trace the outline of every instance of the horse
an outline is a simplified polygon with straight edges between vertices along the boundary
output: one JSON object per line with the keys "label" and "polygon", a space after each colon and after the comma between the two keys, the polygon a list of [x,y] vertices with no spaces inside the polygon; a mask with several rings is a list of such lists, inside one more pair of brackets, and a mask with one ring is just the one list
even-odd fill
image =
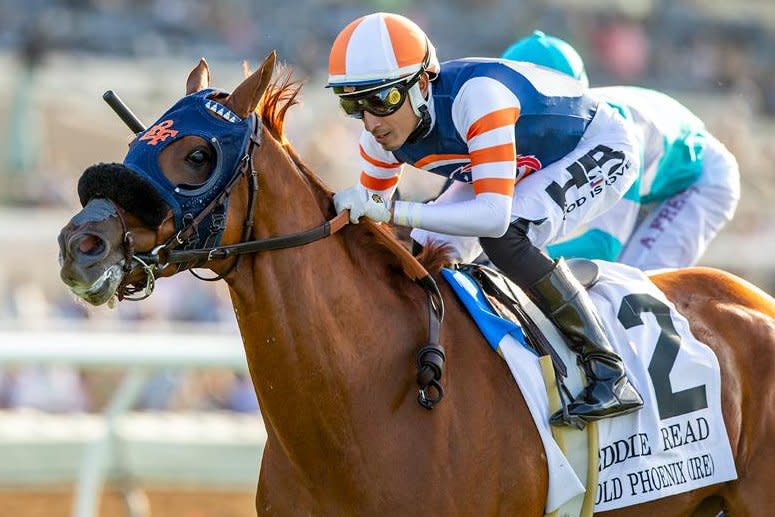
{"label": "horse", "polygon": [[[112,179],[90,198],[59,234],[61,278],[80,298],[97,305],[150,286],[152,277],[170,276],[193,265],[203,265],[227,283],[267,433],[256,494],[256,510],[259,515],[445,515],[466,516],[501,515],[544,516],[548,479],[547,466],[537,429],[505,363],[494,354],[450,289],[438,282],[447,310],[440,337],[448,355],[444,378],[446,397],[429,412],[417,403],[414,366],[416,346],[427,340],[427,293],[403,272],[397,254],[374,237],[384,229],[369,222],[346,226],[330,236],[291,247],[271,247],[237,257],[224,253],[189,254],[176,266],[163,261],[167,249],[191,236],[191,225],[181,227],[169,205],[147,184],[131,196],[139,181],[117,166]],[[775,299],[733,274],[710,268],[691,268],[653,275],[652,279],[688,320],[695,336],[714,350],[721,366],[723,412],[739,479],[612,512],[610,516],[664,516],[715,515],[722,510],[733,516],[763,515],[775,508],[775,409],[775,385],[766,381],[775,361]],[[289,72],[275,74],[275,52],[232,91],[212,94],[227,115],[259,122],[239,168],[245,172],[229,183],[221,246],[237,246],[251,239],[265,242],[324,226],[335,216],[330,191],[304,163],[284,136],[283,126],[287,109],[297,102],[301,86]],[[202,185],[216,166],[206,159],[209,142],[202,136],[188,135],[169,144],[159,156],[159,167],[172,185]],[[186,93],[188,97],[209,88],[209,65],[202,59],[187,76]],[[435,277],[446,260],[444,250],[428,248],[420,256]],[[154,257],[160,266],[152,268],[148,261]]]}

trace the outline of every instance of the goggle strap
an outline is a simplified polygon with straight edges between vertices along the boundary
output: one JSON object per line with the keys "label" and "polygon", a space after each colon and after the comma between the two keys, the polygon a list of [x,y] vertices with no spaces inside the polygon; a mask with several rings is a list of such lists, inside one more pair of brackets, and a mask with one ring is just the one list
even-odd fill
{"label": "goggle strap", "polygon": [[380,90],[395,86],[403,83],[407,86],[407,90],[418,81],[421,74],[424,70],[424,68],[411,76],[399,78],[393,81],[381,84],[378,84],[368,88],[361,89],[351,92],[336,93],[337,96],[346,98],[355,97],[367,96],[367,94]]}

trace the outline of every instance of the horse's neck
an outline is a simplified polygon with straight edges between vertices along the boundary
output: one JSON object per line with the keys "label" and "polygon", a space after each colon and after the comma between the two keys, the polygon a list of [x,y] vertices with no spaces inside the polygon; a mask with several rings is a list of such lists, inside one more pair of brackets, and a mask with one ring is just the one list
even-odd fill
{"label": "horse's neck", "polygon": [[[402,353],[399,347],[406,347],[406,357],[411,357],[411,350],[424,339],[423,317],[414,317],[408,312],[417,310],[405,294],[399,295],[389,282],[398,280],[391,271],[384,250],[370,246],[365,228],[347,227],[348,240],[338,235],[296,248],[267,252],[244,258],[230,281],[232,297],[254,382],[267,424],[289,450],[302,455],[311,442],[353,440],[352,425],[331,426],[332,420],[347,419],[357,408],[352,399],[370,383],[373,375],[384,379],[389,362],[385,355]],[[287,234],[318,226],[329,216],[320,205],[321,193],[318,185],[302,174],[275,143],[275,148],[262,151],[263,164],[273,168],[262,170],[263,182],[256,215],[257,238]],[[395,376],[404,378],[406,363],[404,369]]]}

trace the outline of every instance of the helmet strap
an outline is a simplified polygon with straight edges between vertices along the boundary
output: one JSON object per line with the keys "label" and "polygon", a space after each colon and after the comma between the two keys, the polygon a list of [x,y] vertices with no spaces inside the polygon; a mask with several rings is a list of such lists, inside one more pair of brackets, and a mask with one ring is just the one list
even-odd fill
{"label": "helmet strap", "polygon": [[422,94],[419,84],[419,80],[415,80],[414,84],[409,88],[408,93],[410,103],[412,108],[414,112],[418,117],[422,117],[421,108],[427,105],[427,101]]}
{"label": "helmet strap", "polygon": [[432,120],[429,111],[427,99],[423,95],[419,85],[419,81],[415,81],[408,91],[409,101],[414,112],[420,119],[419,123],[407,139],[407,143],[413,144],[426,136],[430,132]]}
{"label": "helmet strap", "polygon": [[432,120],[428,108],[427,104],[419,107],[420,115],[420,122],[407,139],[406,143],[413,144],[417,142],[428,135],[431,129],[431,124]]}

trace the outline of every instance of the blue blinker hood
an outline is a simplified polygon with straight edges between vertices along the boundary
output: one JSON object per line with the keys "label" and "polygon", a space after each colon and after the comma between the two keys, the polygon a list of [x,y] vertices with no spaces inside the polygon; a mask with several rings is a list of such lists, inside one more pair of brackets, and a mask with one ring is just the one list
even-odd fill
{"label": "blue blinker hood", "polygon": [[[242,119],[212,98],[223,91],[212,89],[206,89],[183,97],[157,120],[150,128],[137,136],[131,145],[123,163],[127,167],[148,180],[174,213],[176,230],[180,230],[195,218],[221,194],[240,169],[239,164],[246,152],[249,140],[255,124],[255,115]],[[204,183],[196,185],[174,185],[163,175],[158,158],[167,146],[185,136],[198,136],[208,141],[215,153],[215,165],[211,174]],[[192,238],[201,242],[214,239],[219,242],[223,227],[215,235],[216,226],[222,226],[228,197],[220,209],[215,210],[202,221]]]}

